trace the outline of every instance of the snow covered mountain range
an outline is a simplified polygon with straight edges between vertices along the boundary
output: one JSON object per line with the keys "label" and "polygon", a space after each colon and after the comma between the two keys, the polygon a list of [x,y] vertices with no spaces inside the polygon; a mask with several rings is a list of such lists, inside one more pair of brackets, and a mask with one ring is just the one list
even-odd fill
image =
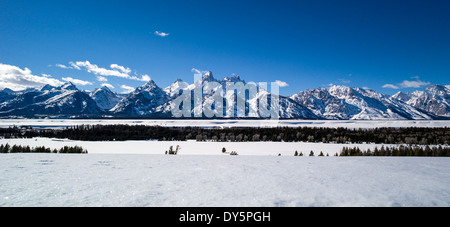
{"label": "snow covered mountain range", "polygon": [[[0,117],[4,118],[19,117],[57,117],[66,118],[93,117],[100,118],[104,117],[129,118],[172,118],[173,101],[180,95],[180,90],[193,93],[200,86],[205,86],[206,82],[215,82],[224,86],[228,82],[246,82],[238,76],[228,77],[218,80],[210,72],[206,72],[200,80],[193,84],[187,84],[181,80],[177,80],[165,89],[161,88],[152,80],[127,95],[120,95],[113,92],[107,87],[102,87],[90,92],[81,91],[70,82],[58,87],[48,85],[38,88],[16,92],[9,89],[0,90]],[[362,120],[385,119],[401,120],[450,119],[450,85],[431,85],[423,91],[416,91],[412,93],[400,92],[392,96],[387,95],[368,89],[334,85],[327,88],[320,88],[302,91],[289,97],[279,96],[280,106],[279,117],[285,119],[307,119]],[[234,112],[226,109],[226,100],[233,100],[237,103],[236,93],[228,92],[224,95],[223,118],[234,118],[240,110],[246,117],[260,118],[262,114],[257,111],[252,116],[250,109],[257,109],[261,98],[271,99],[271,94],[263,89],[258,89],[255,97],[248,97],[244,110],[234,105]],[[215,106],[213,96],[217,90],[213,90],[207,94],[201,94],[201,107]],[[190,111],[192,118],[199,107],[195,107],[192,99]]]}

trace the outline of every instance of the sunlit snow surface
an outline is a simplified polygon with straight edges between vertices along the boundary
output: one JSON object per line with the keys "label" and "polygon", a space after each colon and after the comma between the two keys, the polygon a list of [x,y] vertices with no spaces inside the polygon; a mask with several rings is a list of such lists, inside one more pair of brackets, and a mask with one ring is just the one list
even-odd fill
{"label": "sunlit snow surface", "polygon": [[450,158],[439,158],[319,157],[268,156],[192,155],[167,156],[163,155],[122,155],[90,154],[86,155],[40,154],[0,154],[0,206],[197,206],[450,206]]}
{"label": "sunlit snow surface", "polygon": [[[358,146],[362,149],[372,148],[381,144],[341,144],[270,142],[253,142],[231,143],[186,141],[178,142],[142,141],[121,141],[99,142],[76,141],[46,138],[26,139],[0,139],[0,144],[39,146],[54,148],[79,145],[90,152],[86,155],[52,154],[0,154],[0,206],[187,206],[402,206],[450,206],[450,158],[398,157],[332,157],[345,146]],[[191,120],[187,121],[165,120],[50,120],[2,119],[0,127],[30,125],[34,127],[53,128],[84,124],[119,124],[142,125],[217,127],[266,127],[289,126],[368,128],[381,127],[449,127],[450,121],[303,121],[291,120],[283,121],[251,120]],[[165,150],[180,144],[181,150],[177,156],[164,155]],[[321,150],[331,157],[317,157]],[[296,150],[307,156],[293,157]],[[311,149],[315,152],[316,157],[307,157]],[[230,151],[237,151],[239,156],[229,156]],[[222,154],[222,147],[226,147],[228,153]]]}

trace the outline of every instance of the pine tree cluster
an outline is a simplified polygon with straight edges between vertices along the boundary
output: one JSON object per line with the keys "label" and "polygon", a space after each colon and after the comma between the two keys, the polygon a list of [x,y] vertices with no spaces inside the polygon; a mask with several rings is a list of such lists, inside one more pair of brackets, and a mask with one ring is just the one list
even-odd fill
{"label": "pine tree cluster", "polygon": [[46,148],[45,146],[41,146],[33,147],[27,146],[15,145],[11,146],[8,144],[5,145],[1,144],[0,147],[0,153],[46,153],[77,154],[86,154],[89,152],[80,146],[72,146],[74,147],[65,146],[59,149],[60,150],[56,149]]}
{"label": "pine tree cluster", "polygon": [[312,142],[335,143],[341,144],[350,143],[406,144],[411,145],[446,145],[450,144],[450,129],[446,127],[438,128],[420,128],[416,127],[402,128],[385,128],[363,129],[333,128],[293,127],[261,128],[255,127],[211,128],[189,127],[166,127],[137,125],[133,126],[127,125],[81,125],[62,129],[36,129],[12,127],[0,129],[0,137],[7,138],[30,138],[37,137],[60,138],[67,138],[72,140],[93,141],[115,141],[138,140],[178,141],[195,140],[199,141],[230,142],[265,141],[286,142]]}
{"label": "pine tree cluster", "polygon": [[431,146],[405,146],[401,145],[397,147],[382,146],[381,148],[376,147],[372,150],[370,149],[362,150],[358,147],[351,147],[353,148],[345,147],[343,148],[339,156],[411,156],[434,157],[450,157],[450,147],[435,146],[429,147]]}

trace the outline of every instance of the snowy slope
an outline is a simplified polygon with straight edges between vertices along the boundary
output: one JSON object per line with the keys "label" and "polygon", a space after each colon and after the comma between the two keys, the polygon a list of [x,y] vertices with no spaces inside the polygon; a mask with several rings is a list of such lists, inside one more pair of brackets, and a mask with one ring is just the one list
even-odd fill
{"label": "snowy slope", "polygon": [[220,156],[176,156],[154,155],[90,155],[22,154],[1,154],[0,163],[0,206],[70,206],[123,206],[184,207],[188,206],[211,207],[248,207],[359,206],[375,206],[379,207],[402,206],[450,206],[450,160],[446,158],[395,158],[357,157],[273,157],[263,156],[257,157],[224,155]]}
{"label": "snowy slope", "polygon": [[[241,102],[237,100],[238,96],[237,91],[227,91],[227,83],[241,83],[245,86],[247,83],[238,76],[226,77],[221,80],[217,80],[213,75],[212,72],[206,72],[199,80],[192,84],[188,85],[180,80],[178,80],[168,87],[165,90],[170,97],[175,98],[179,95],[176,91],[183,89],[194,94],[194,90],[199,89],[200,93],[203,90],[201,105],[194,106],[194,96],[191,97],[191,106],[192,104],[191,112],[192,116],[201,111],[201,108],[205,109],[205,107],[211,108],[216,114],[221,112],[224,118],[234,118],[240,116],[239,113],[243,113],[246,118],[261,118],[261,114],[259,110],[260,101],[265,99],[270,107],[270,100],[271,94],[262,88],[258,88],[254,97],[249,97],[244,100],[246,104],[244,108],[236,104]],[[279,114],[280,118],[318,119],[318,117],[307,108],[286,97],[280,96],[280,109]],[[221,110],[215,109],[214,95],[219,92],[223,98],[223,109]],[[230,106],[234,107],[230,110],[227,109]]]}
{"label": "snowy slope", "polygon": [[108,87],[104,86],[103,87],[95,90],[88,95],[96,102],[97,106],[104,110],[109,110],[113,108],[121,99],[117,94],[111,91]]}
{"label": "snowy slope", "polygon": [[412,107],[401,101],[369,89],[355,88],[334,85],[327,88],[321,88],[303,91],[292,96],[291,99],[305,106],[317,115],[329,119],[341,119],[364,120],[387,119],[405,120],[418,119],[433,119],[433,115]]}
{"label": "snowy slope", "polygon": [[[180,89],[191,93],[204,91],[199,100],[200,105],[194,106],[194,96],[191,97],[191,117],[204,118],[208,116],[198,114],[205,109],[211,108],[218,118],[232,118],[241,117],[244,112],[244,118],[264,118],[265,114],[260,112],[261,100],[266,100],[269,105],[272,95],[262,88],[258,88],[255,97],[247,97],[245,107],[235,105],[241,101],[235,91],[229,91],[225,94],[227,82],[249,84],[236,75],[219,80],[215,78],[211,72],[206,72],[199,80],[192,84],[188,84],[179,79],[164,89],[160,88],[154,81],[150,81],[124,97],[113,92],[104,86],[90,93],[80,91],[71,82],[58,87],[47,85],[40,88],[32,88],[18,92],[7,89],[0,91],[0,116],[5,117],[25,116],[29,117],[36,116],[63,117],[90,114],[88,115],[100,117],[104,115],[120,117],[173,118],[172,112],[176,98],[180,95]],[[302,91],[289,97],[279,96],[280,106],[279,117],[285,119],[375,120],[417,120],[446,119],[450,118],[450,86],[433,85],[428,87],[423,91],[416,91],[412,93],[400,92],[392,96],[385,95],[370,89],[356,88],[335,85],[327,88],[319,88]],[[224,94],[223,109],[215,109],[214,95],[218,93]],[[215,84],[221,85],[223,89],[208,87]]]}
{"label": "snowy slope", "polygon": [[170,98],[168,94],[164,90],[157,86],[153,80],[151,80],[144,85],[138,88],[120,101],[117,105],[112,108],[110,111],[118,115],[131,116],[142,116],[156,114],[160,114],[163,112],[163,108],[168,102]]}
{"label": "snowy slope", "polygon": [[427,87],[424,91],[415,91],[412,93],[407,93],[399,92],[391,97],[402,101],[414,107],[427,112],[437,115],[437,116],[450,117],[450,85],[443,86],[439,85],[432,85]]}
{"label": "snowy slope", "polygon": [[103,112],[89,96],[76,88],[76,86],[71,83],[67,83],[59,87],[53,87],[45,86],[40,89],[31,90],[17,94],[14,98],[0,104],[0,115],[6,116],[10,115],[23,116],[54,115],[97,115],[103,113]]}

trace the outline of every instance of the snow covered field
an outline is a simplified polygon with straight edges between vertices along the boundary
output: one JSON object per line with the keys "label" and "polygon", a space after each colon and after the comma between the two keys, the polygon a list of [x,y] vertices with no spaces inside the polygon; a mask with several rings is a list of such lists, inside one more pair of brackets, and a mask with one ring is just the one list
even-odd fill
{"label": "snow covered field", "polygon": [[[42,146],[59,149],[64,146],[81,146],[89,151],[89,155],[51,154],[0,154],[0,206],[227,206],[380,206],[450,206],[450,158],[398,157],[333,157],[334,153],[339,153],[344,146],[350,147],[357,146],[363,149],[380,147],[380,144],[338,144],[295,142],[207,142],[185,141],[177,142],[155,141],[121,141],[95,142],[45,138],[26,139],[0,139],[0,144]],[[255,127],[296,126],[366,128],[383,127],[450,127],[450,121],[284,121],[278,122],[253,120],[215,120],[180,121],[158,120],[11,120],[0,120],[0,127],[31,125],[35,127],[62,127],[83,124],[128,124],[172,126],[227,127]],[[165,151],[180,144],[181,150],[177,156],[164,155]],[[304,157],[293,157],[295,150],[304,153]],[[321,150],[331,157],[317,157]],[[238,156],[228,155],[232,151],[237,151]],[[307,156],[312,149],[316,157]],[[227,149],[227,154],[222,153],[223,146]]]}
{"label": "snow covered field", "polygon": [[[369,148],[372,150],[376,147],[380,148],[382,144],[342,144],[320,143],[298,142],[196,142],[195,140],[185,141],[76,141],[65,139],[43,138],[32,138],[28,139],[0,139],[0,144],[18,145],[34,147],[43,146],[53,149],[59,149],[64,146],[80,146],[88,150],[89,154],[165,154],[171,145],[175,148],[178,145],[182,148],[177,155],[229,155],[228,152],[235,151],[240,155],[267,156],[276,156],[279,154],[287,156],[293,156],[296,150],[307,156],[311,150],[317,155],[322,151],[326,155],[332,156],[336,153],[340,153],[343,147],[358,147],[364,150]],[[224,154],[221,152],[224,146],[228,153]],[[399,146],[394,144],[389,145],[384,144],[384,146]]]}
{"label": "snow covered field", "polygon": [[151,126],[155,125],[169,127],[183,127],[187,126],[208,127],[335,127],[358,128],[394,127],[450,127],[450,121],[426,120],[373,120],[369,121],[345,120],[253,120],[249,119],[245,120],[167,120],[122,120],[108,119],[100,120],[78,119],[0,119],[0,127],[9,127],[14,125],[19,126],[30,126],[37,127],[54,128],[78,125],[112,125],[117,124],[140,125],[147,125]]}
{"label": "snow covered field", "polygon": [[91,154],[85,155],[53,154],[0,154],[0,206],[197,206],[392,206],[450,206],[450,158],[410,158],[350,157],[237,156],[197,155],[125,155]]}

